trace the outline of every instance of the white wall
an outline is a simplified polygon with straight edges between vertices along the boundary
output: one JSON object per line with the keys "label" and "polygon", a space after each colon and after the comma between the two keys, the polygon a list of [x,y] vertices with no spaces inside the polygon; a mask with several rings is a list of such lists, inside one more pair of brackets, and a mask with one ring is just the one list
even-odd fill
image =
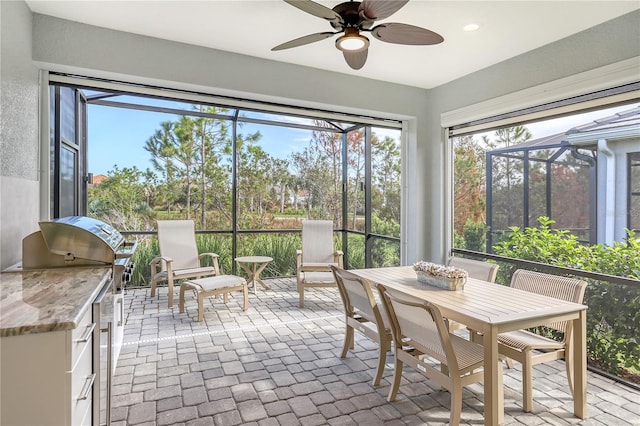
{"label": "white wall", "polygon": [[32,27],[32,14],[24,2],[1,1],[0,6],[0,75],[1,79],[0,102],[0,269],[10,266],[21,259],[21,238],[38,228],[37,222],[39,217],[39,172],[38,93],[38,71],[31,61]]}
{"label": "white wall", "polygon": [[[447,180],[444,176],[445,140],[440,124],[440,113],[638,55],[640,12],[627,15],[576,35],[480,71],[430,91],[293,65],[119,32],[39,15],[33,16],[33,59],[39,68],[181,88],[189,88],[215,94],[242,96],[250,99],[275,101],[293,105],[322,107],[345,112],[364,112],[370,115],[407,120],[410,146],[406,173],[410,205],[406,210],[408,263],[419,259],[443,261],[445,254],[448,218],[445,214]],[[3,120],[3,151],[17,152],[26,147],[30,152],[19,158],[30,171],[22,174],[2,169],[3,186],[7,177],[18,178],[27,202],[17,202],[18,192],[2,192],[2,246],[13,255],[2,257],[2,267],[7,266],[19,251],[20,239],[36,225],[30,214],[25,218],[21,211],[27,206],[37,205],[38,196],[34,194],[37,176],[37,79],[32,66],[28,63],[30,18],[26,14],[24,3],[2,1],[2,106],[10,100],[4,96],[5,62],[14,70],[6,77],[7,83],[18,80],[22,90],[14,90],[14,102],[20,102],[25,115],[6,123],[13,137],[6,139]],[[5,55],[5,32],[9,38]],[[14,217],[5,224],[5,215]]]}

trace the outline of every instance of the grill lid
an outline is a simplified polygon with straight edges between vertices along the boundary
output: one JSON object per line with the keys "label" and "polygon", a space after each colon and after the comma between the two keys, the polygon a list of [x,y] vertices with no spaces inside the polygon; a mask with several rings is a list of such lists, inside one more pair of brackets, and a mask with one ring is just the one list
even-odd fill
{"label": "grill lid", "polygon": [[116,257],[116,252],[124,243],[124,238],[120,232],[108,224],[96,219],[82,216],[71,216],[48,221],[38,222],[46,245],[50,252],[64,256],[65,260],[83,259],[107,263],[113,263]]}

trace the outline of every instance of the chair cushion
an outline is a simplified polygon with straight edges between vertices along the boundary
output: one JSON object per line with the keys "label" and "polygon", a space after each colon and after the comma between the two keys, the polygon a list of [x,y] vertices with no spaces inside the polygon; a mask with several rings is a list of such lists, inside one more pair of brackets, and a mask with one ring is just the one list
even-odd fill
{"label": "chair cushion", "polygon": [[336,267],[340,266],[336,263],[316,262],[303,262],[301,266],[303,270],[325,270],[330,270],[331,265],[332,266],[336,266]]}
{"label": "chair cushion", "polygon": [[303,272],[303,282],[314,283],[335,283],[335,278],[332,272]]}
{"label": "chair cushion", "polygon": [[245,279],[241,277],[232,275],[219,275],[221,276],[216,276],[198,279],[196,280],[191,280],[187,281],[191,284],[194,284],[200,287],[204,291],[208,292],[209,291],[220,289],[228,287],[235,287],[240,286],[246,283]]}
{"label": "chair cushion", "polygon": [[511,331],[513,332],[502,333],[498,335],[498,343],[523,351],[537,349],[545,350],[560,349],[564,347],[563,343],[523,330]]}
{"label": "chair cushion", "polygon": [[187,277],[193,277],[197,276],[210,275],[215,273],[215,269],[213,266],[194,268],[185,269],[173,270],[173,274],[174,278]]}

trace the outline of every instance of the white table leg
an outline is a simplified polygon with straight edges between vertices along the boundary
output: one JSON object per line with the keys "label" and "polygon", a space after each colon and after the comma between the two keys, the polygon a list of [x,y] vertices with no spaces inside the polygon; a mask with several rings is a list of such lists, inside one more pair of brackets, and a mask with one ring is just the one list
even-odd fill
{"label": "white table leg", "polygon": [[504,415],[503,412],[502,390],[499,388],[502,381],[499,377],[500,369],[498,365],[499,360],[498,351],[497,332],[493,326],[484,332],[483,340],[484,348],[484,413],[485,425],[497,426]]}
{"label": "white table leg", "polygon": [[269,262],[266,262],[264,263],[258,267],[258,263],[254,264],[254,270],[253,275],[254,285],[255,287],[255,281],[259,282],[263,287],[265,289],[269,291],[270,287],[260,279],[260,275],[263,270],[265,269]]}
{"label": "white table leg", "polygon": [[581,419],[587,418],[587,398],[586,349],[586,310],[581,310],[577,319],[573,320],[573,359],[574,381],[574,414]]}
{"label": "white table leg", "polygon": [[255,281],[255,270],[249,267],[252,265],[256,266],[254,265],[256,264],[251,264],[244,262],[238,262],[240,266],[245,272],[247,275],[247,284],[248,288],[252,283],[254,295],[255,294],[256,294],[257,289],[257,285]]}

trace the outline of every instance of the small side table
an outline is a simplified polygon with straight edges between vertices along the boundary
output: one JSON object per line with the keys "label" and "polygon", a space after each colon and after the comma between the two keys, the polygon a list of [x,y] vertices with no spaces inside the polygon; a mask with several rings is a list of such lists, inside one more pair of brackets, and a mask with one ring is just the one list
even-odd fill
{"label": "small side table", "polygon": [[239,265],[248,275],[247,284],[249,286],[253,285],[253,292],[256,293],[257,285],[256,283],[260,283],[265,289],[269,290],[270,288],[260,278],[260,274],[273,259],[272,257],[264,256],[244,256],[235,258],[235,260]]}

